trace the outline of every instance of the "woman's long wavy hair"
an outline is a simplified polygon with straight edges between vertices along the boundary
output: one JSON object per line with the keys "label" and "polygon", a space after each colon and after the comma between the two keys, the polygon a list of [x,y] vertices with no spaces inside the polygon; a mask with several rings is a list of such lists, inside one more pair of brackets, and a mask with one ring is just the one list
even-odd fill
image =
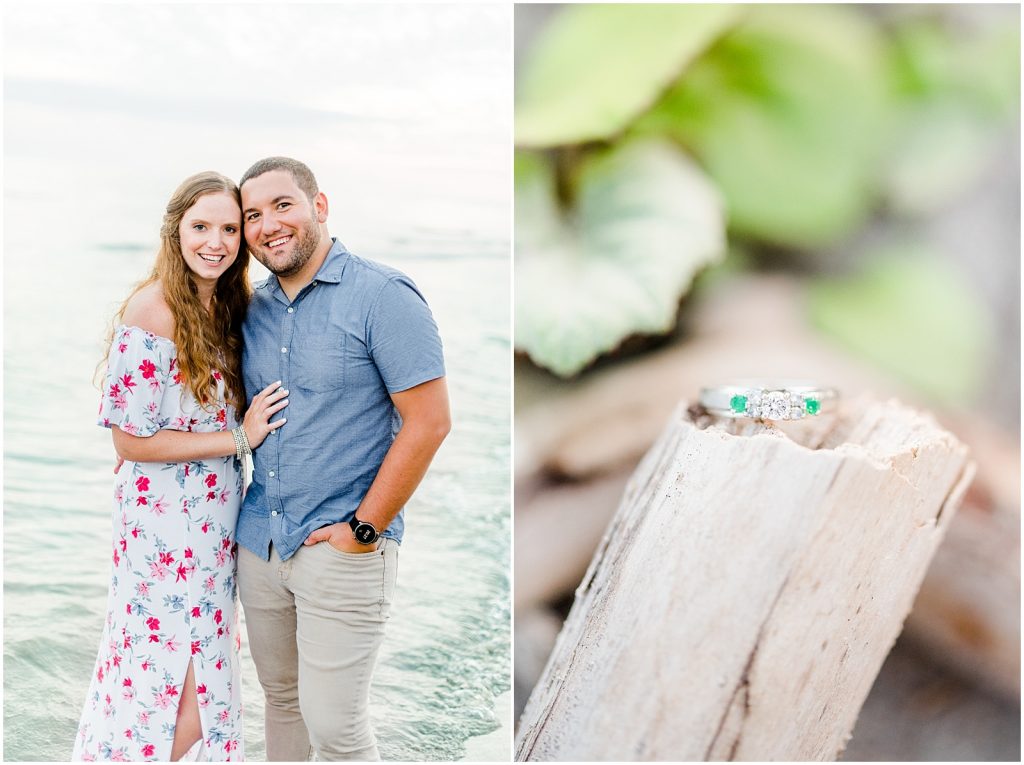
{"label": "woman's long wavy hair", "polygon": [[[246,399],[241,369],[242,341],[241,328],[251,294],[248,272],[248,251],[242,234],[238,255],[235,260],[217,281],[209,313],[200,300],[192,272],[182,256],[179,228],[184,215],[203,195],[226,192],[241,206],[240,190],[232,180],[216,172],[206,171],[189,177],[176,189],[167,205],[160,232],[161,244],[153,269],[149,276],[134,287],[115,315],[107,340],[108,349],[129,301],[142,289],[156,282],[160,283],[164,297],[173,315],[175,327],[173,340],[177,348],[177,363],[182,383],[206,409],[215,402],[217,385],[213,371],[219,371],[224,379],[227,399],[240,415],[245,410]],[[240,214],[238,231],[243,232]]]}

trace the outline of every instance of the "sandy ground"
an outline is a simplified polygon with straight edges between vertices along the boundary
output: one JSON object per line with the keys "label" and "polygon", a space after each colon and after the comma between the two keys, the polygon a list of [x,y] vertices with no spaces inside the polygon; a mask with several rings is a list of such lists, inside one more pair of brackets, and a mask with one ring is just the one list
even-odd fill
{"label": "sandy ground", "polygon": [[495,704],[495,712],[497,716],[503,723],[500,728],[488,734],[471,738],[466,743],[466,754],[461,761],[468,762],[510,762],[512,749],[512,698],[510,690],[498,697]]}

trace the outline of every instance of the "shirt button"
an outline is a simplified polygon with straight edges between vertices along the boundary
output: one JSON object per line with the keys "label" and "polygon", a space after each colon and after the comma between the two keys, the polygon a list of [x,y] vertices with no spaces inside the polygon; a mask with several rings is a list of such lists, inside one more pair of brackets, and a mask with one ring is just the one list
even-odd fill
{"label": "shirt button", "polygon": [[275,472],[273,471],[269,471],[269,477],[273,477],[275,476]]}
{"label": "shirt button", "polygon": [[289,307],[287,310],[287,311],[289,314],[294,313],[294,309],[293,307]]}
{"label": "shirt button", "polygon": [[287,353],[287,347],[282,347],[281,350],[282,353]]}
{"label": "shirt button", "polygon": [[274,510],[275,511],[272,511],[271,515],[276,517],[278,515],[278,511]]}

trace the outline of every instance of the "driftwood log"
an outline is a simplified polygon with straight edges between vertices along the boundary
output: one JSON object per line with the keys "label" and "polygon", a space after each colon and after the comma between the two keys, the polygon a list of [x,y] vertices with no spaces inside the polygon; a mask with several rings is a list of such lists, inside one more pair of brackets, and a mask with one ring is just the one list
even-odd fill
{"label": "driftwood log", "polygon": [[739,421],[709,421],[677,408],[668,426],[638,468],[577,593],[575,604],[520,720],[517,760],[832,760],[840,753],[875,677],[902,626],[927,567],[974,472],[965,447],[932,420],[898,404],[859,399],[832,416],[777,426]]}
{"label": "driftwood log", "polygon": [[[802,286],[792,278],[776,276],[738,279],[706,294],[692,316],[693,330],[686,339],[627,363],[600,369],[573,383],[553,383],[521,363],[516,368],[516,495],[515,598],[517,612],[563,597],[577,587],[620,498],[616,491],[657,437],[680,396],[695,396],[701,385],[730,378],[771,375],[817,379],[840,384],[844,395],[872,390],[885,392],[924,408],[930,404],[812,332],[801,315]],[[906,630],[936,658],[1004,698],[1017,701],[1020,689],[1020,444],[1018,435],[985,423],[978,415],[940,413],[939,421],[969,447],[979,466],[975,480],[922,587]],[[538,475],[561,477],[556,486],[537,485]],[[552,529],[572,529],[572,534],[550,534]]]}

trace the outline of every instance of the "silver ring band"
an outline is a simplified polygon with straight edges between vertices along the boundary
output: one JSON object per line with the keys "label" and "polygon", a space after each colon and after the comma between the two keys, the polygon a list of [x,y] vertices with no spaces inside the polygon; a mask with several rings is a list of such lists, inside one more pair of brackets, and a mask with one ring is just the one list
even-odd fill
{"label": "silver ring band", "polygon": [[833,410],[837,404],[839,395],[836,389],[808,383],[764,384],[753,384],[728,385],[704,388],[701,392],[699,402],[707,412],[715,416],[737,418],[743,417],[775,421],[799,419],[810,416],[814,416]]}

